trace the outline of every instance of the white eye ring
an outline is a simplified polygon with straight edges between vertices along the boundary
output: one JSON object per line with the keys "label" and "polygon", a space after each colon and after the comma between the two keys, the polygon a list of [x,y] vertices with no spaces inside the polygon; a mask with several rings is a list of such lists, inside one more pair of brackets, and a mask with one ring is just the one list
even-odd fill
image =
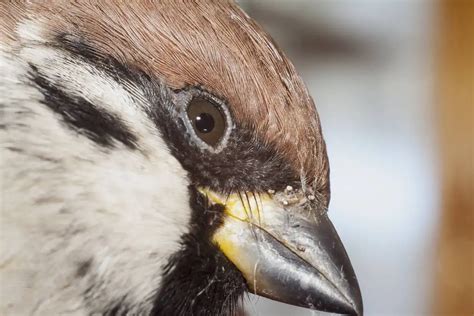
{"label": "white eye ring", "polygon": [[[227,144],[230,134],[234,127],[232,118],[229,110],[226,104],[222,100],[207,92],[197,88],[189,88],[189,89],[181,91],[180,94],[186,94],[181,96],[178,98],[184,101],[185,105],[180,108],[180,115],[184,122],[188,132],[199,149],[214,153],[219,153]],[[203,140],[207,137],[198,131],[196,129],[196,122],[193,122],[189,116],[190,112],[190,106],[193,106],[193,100],[198,100],[196,99],[208,101],[210,105],[215,106],[214,117],[217,110],[224,121],[223,124],[223,132],[219,139],[215,144],[211,144]]]}

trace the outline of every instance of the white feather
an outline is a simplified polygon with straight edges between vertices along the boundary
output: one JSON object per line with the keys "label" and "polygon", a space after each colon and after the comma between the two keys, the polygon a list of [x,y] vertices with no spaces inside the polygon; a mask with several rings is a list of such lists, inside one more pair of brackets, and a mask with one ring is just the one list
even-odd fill
{"label": "white feather", "polygon": [[[153,295],[160,283],[162,267],[172,253],[178,250],[180,237],[186,231],[190,216],[187,174],[168,150],[152,122],[143,113],[144,101],[137,88],[133,95],[104,73],[94,67],[41,44],[41,29],[23,24],[19,33],[24,35],[19,53],[10,53],[6,47],[0,49],[0,147],[1,197],[0,280],[0,315],[82,315],[101,311],[100,307],[125,299],[132,308],[131,312],[148,311],[152,306],[142,302]],[[43,96],[27,79],[28,63],[32,63],[50,80],[61,86],[70,94],[81,96],[94,104],[118,115],[138,138],[140,145],[147,154],[121,146],[106,150],[62,124],[60,117],[41,103]],[[83,277],[78,276],[78,269],[89,264],[88,273]],[[84,294],[92,286],[88,299]]]}

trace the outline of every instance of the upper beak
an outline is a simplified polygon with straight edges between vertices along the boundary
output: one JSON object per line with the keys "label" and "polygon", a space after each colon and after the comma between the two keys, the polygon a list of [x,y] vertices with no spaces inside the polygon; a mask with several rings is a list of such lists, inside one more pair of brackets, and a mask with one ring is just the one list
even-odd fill
{"label": "upper beak", "polygon": [[363,315],[363,305],[358,282],[344,247],[326,213],[311,208],[312,203],[305,198],[301,199],[294,205],[283,206],[274,196],[267,194],[245,194],[233,194],[224,197],[206,190],[201,190],[212,202],[224,205],[226,215],[223,223],[213,235],[213,240],[227,257],[240,271],[246,280],[250,291],[263,296],[286,303],[318,310],[342,314]]}

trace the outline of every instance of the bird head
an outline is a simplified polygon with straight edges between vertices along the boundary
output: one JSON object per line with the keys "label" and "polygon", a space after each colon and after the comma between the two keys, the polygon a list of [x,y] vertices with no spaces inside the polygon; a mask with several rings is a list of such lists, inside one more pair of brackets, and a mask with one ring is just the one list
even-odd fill
{"label": "bird head", "polygon": [[[343,246],[327,214],[330,197],[328,159],[317,112],[311,97],[294,67],[267,34],[232,1],[173,1],[93,2],[79,1],[4,5],[6,19],[2,22],[4,50],[11,74],[30,83],[23,87],[36,102],[24,104],[35,116],[10,115],[6,119],[29,127],[9,139],[18,149],[7,151],[12,160],[24,159],[24,165],[11,167],[19,174],[27,166],[42,189],[12,187],[10,202],[11,212],[30,208],[48,220],[36,226],[36,234],[25,242],[35,253],[36,263],[31,270],[55,273],[59,267],[69,266],[60,281],[73,280],[85,310],[106,313],[146,312],[158,315],[215,315],[232,313],[244,293],[248,291],[283,302],[319,310],[347,314],[362,315],[362,302],[357,279]],[[68,242],[64,249],[49,254],[37,246],[38,240],[52,240],[56,237]],[[12,175],[11,183],[17,183],[18,178]]]}

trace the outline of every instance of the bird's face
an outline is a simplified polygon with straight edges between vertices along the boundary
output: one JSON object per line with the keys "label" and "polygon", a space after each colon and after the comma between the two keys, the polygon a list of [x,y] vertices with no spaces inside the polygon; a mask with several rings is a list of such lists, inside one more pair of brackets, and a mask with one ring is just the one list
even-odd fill
{"label": "bird's face", "polygon": [[[37,119],[10,117],[32,127],[34,138],[20,134],[23,146],[31,152],[28,162],[41,154],[47,156],[50,164],[60,168],[36,171],[45,182],[48,197],[63,211],[60,215],[50,212],[52,236],[64,236],[69,242],[66,255],[51,260],[49,266],[71,261],[79,263],[75,274],[76,281],[87,289],[83,294],[88,310],[123,314],[128,311],[167,315],[218,315],[232,312],[244,292],[249,291],[287,303],[331,312],[362,314],[362,305],[358,284],[346,253],[327,215],[329,200],[329,166],[318,117],[313,102],[294,68],[265,33],[232,2],[157,2],[138,1],[120,5],[109,2],[73,4],[56,3],[52,8],[42,4],[6,8],[9,17],[3,23],[5,45],[19,61],[22,76],[31,82],[28,89],[41,106],[30,110],[37,113]],[[72,226],[81,230],[71,237],[66,232]],[[43,209],[32,201],[31,208]],[[18,150],[10,154],[15,160]],[[48,149],[38,147],[46,142]],[[41,252],[37,257],[48,258]]]}

